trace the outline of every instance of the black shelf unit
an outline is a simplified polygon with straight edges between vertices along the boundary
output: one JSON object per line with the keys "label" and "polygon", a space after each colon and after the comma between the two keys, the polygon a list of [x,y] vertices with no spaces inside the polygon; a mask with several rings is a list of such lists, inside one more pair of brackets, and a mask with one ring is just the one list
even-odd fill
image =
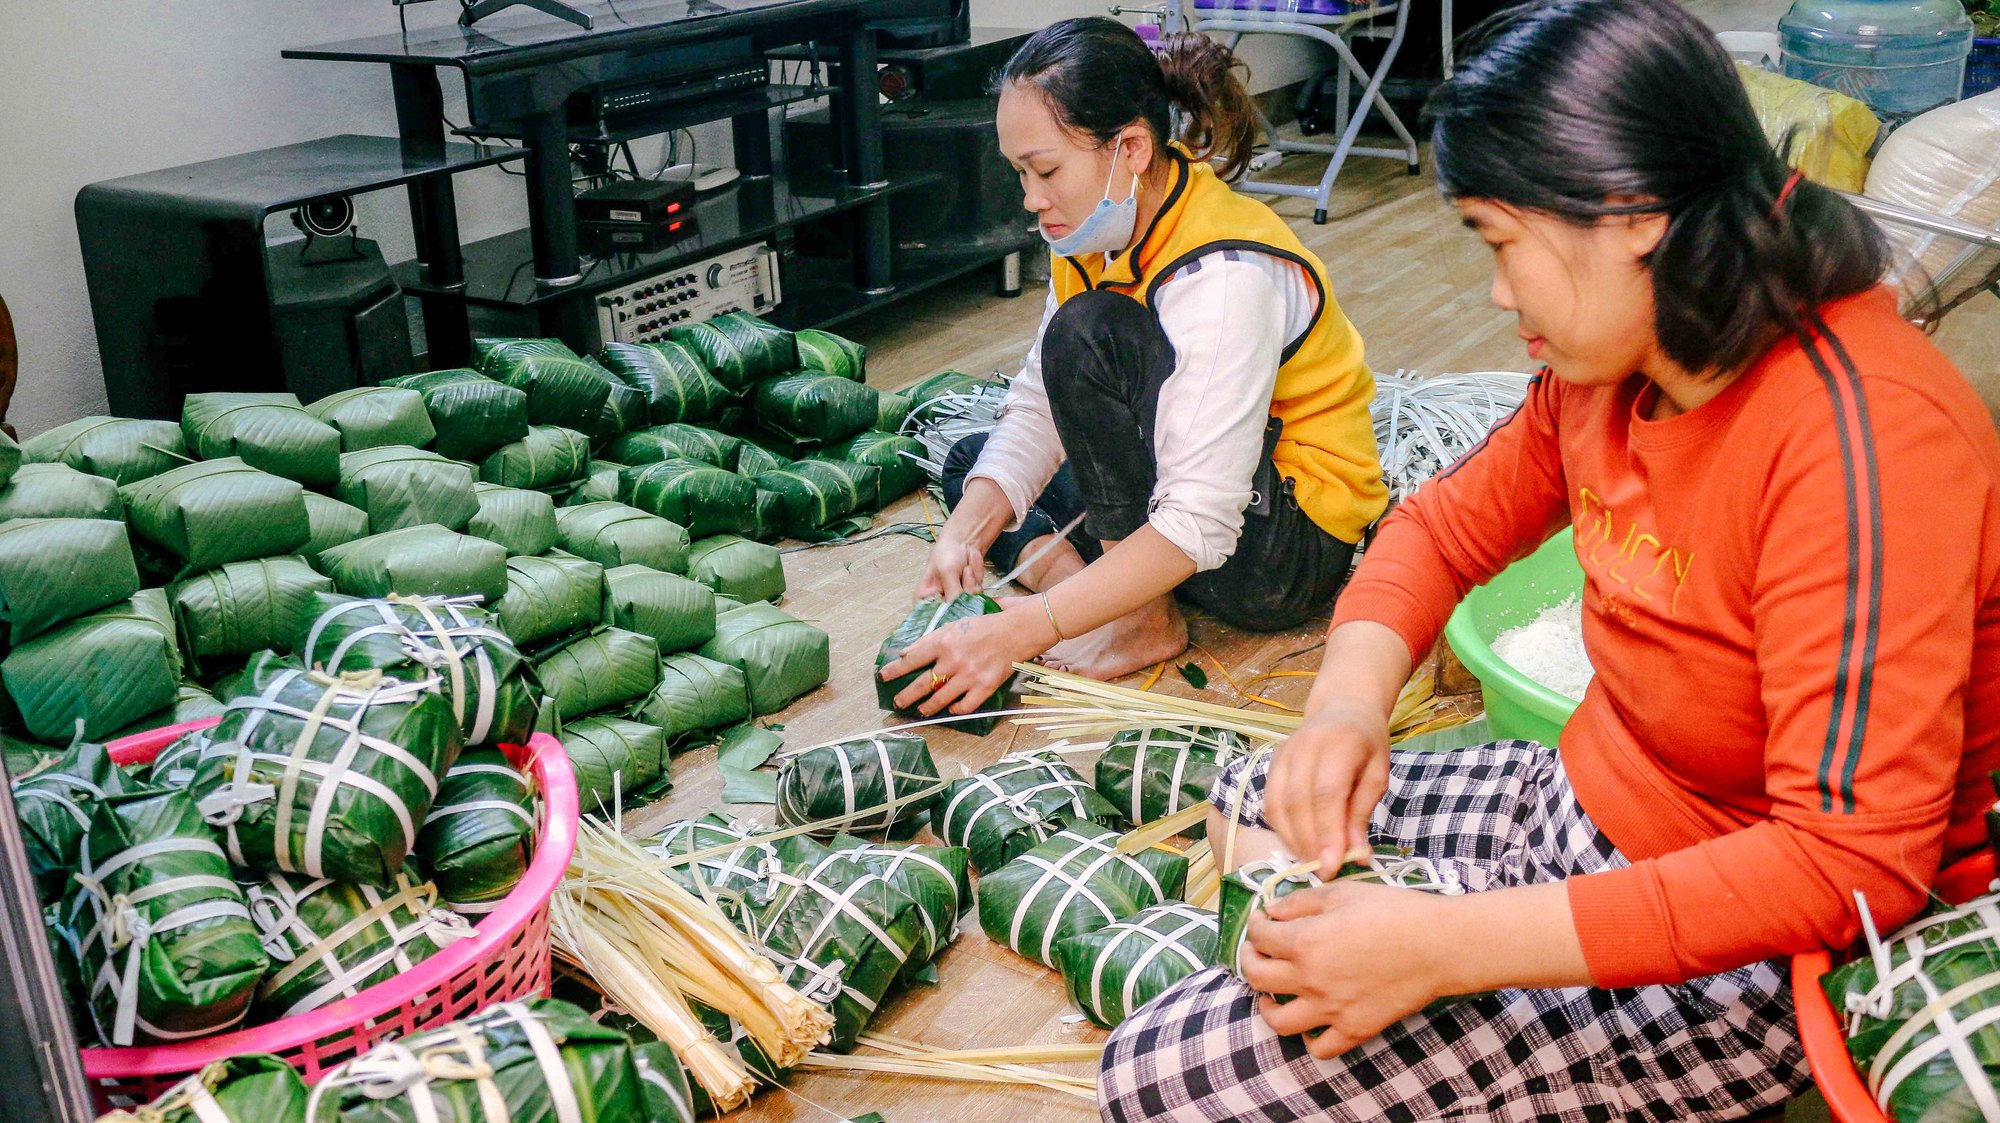
{"label": "black shelf unit", "polygon": [[[472,28],[453,26],[284,51],[285,57],[389,65],[401,135],[441,143],[445,137],[440,72],[455,69],[465,83],[470,132],[515,136],[526,153],[527,230],[466,247],[468,275],[464,289],[446,293],[415,285],[428,299],[532,309],[539,329],[591,350],[600,342],[591,296],[624,276],[733,241],[737,245],[816,218],[840,214],[852,248],[846,259],[852,304],[880,304],[901,294],[892,272],[888,197],[903,186],[885,172],[876,82],[877,46],[869,0],[576,0],[596,24],[589,30],[525,13],[503,13]],[[574,205],[570,145],[576,137],[566,108],[580,92],[653,79],[665,65],[752,52],[763,58],[781,46],[820,43],[835,72],[832,102],[840,140],[838,166],[810,170],[844,185],[825,195],[813,194],[772,164],[769,110],[804,96],[796,85],[735,92],[622,120],[600,137],[594,124],[583,127],[589,139],[610,143],[709,120],[731,120],[740,199],[757,201],[757,184],[766,184],[772,204],[809,198],[789,219],[776,213],[744,222],[745,203],[701,203],[690,238],[651,254],[610,254],[608,267],[586,257]],[[421,232],[441,213],[455,225],[449,188],[412,201],[413,222]]]}
{"label": "black shelf unit", "polygon": [[[465,245],[463,297],[468,303],[515,310],[535,309],[604,291],[681,264],[761,240],[793,226],[846,213],[880,201],[894,193],[934,183],[942,173],[898,179],[876,187],[858,188],[831,181],[801,182],[782,175],[740,182],[698,200],[691,214],[691,233],[655,251],[621,251],[581,261],[581,279],[572,285],[553,287],[536,283],[531,273],[533,250],[530,230],[516,230]],[[397,279],[408,292],[429,292],[414,262],[397,267]],[[865,294],[855,292],[856,299],[867,301]]]}

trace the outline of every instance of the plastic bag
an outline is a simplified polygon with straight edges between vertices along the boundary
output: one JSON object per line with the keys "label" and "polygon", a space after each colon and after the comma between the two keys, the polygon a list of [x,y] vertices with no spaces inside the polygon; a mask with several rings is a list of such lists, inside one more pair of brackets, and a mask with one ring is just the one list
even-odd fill
{"label": "plastic bag", "polygon": [[[1868,174],[1865,193],[1869,198],[1919,210],[1990,230],[2000,226],[2000,91],[1993,91],[1927,112],[1897,129],[1884,142]],[[1889,282],[1901,290],[1905,312],[1932,312],[1924,299],[1936,285],[1936,312],[1947,310],[1982,291],[1982,283],[2000,269],[2000,249],[1985,248],[1895,222],[1880,224],[1891,248]]]}

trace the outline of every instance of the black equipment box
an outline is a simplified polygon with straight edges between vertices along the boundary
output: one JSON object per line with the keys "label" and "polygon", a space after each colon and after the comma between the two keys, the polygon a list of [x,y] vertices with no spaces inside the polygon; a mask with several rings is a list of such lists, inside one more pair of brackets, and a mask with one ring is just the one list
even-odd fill
{"label": "black equipment box", "polygon": [[577,216],[580,222],[599,224],[622,224],[638,226],[660,226],[688,216],[695,202],[695,188],[690,180],[618,180],[576,195]]}

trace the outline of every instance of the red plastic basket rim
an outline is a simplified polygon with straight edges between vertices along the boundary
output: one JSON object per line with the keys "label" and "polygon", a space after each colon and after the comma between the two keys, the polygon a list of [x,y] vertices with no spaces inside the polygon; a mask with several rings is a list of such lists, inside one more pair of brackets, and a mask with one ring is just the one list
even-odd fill
{"label": "red plastic basket rim", "polygon": [[[1877,1102],[1852,1061],[1839,1015],[1821,986],[1821,979],[1832,967],[1832,954],[1824,950],[1794,955],[1791,965],[1792,984],[1802,1045],[1816,1083],[1834,1119],[1843,1123],[1891,1123],[1888,1116]],[[1942,870],[1934,890],[1946,903],[1959,904],[1985,894],[1995,875],[1995,856],[1991,850],[1981,850]]]}
{"label": "red plastic basket rim", "polygon": [[[88,1047],[81,1050],[86,1077],[94,1080],[163,1076],[195,1071],[212,1061],[247,1053],[285,1053],[378,1019],[418,997],[448,987],[457,977],[506,949],[550,898],[566,873],[576,843],[579,814],[578,790],[568,758],[557,739],[537,732],[526,746],[501,746],[509,758],[532,773],[544,798],[543,831],[528,869],[518,886],[478,923],[475,936],[457,941],[408,971],[320,1009],[275,1022],[176,1044],[126,1047]],[[118,739],[107,746],[118,764],[146,762],[185,733],[215,725],[221,718],[212,717]]]}

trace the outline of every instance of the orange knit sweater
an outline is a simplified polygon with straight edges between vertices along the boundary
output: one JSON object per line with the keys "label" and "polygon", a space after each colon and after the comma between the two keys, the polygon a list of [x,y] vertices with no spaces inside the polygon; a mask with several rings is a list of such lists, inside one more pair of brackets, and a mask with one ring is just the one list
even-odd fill
{"label": "orange knit sweater", "polygon": [[1586,578],[1584,636],[1597,675],[1559,746],[1580,803],[1633,865],[1570,881],[1569,900],[1592,977],[1603,987],[1676,982],[1819,946],[1844,947],[1858,936],[1857,889],[1884,933],[1916,913],[1939,866],[1984,843],[1982,812],[1995,801],[1986,774],[2000,764],[2000,440],[1978,395],[1923,334],[1898,319],[1892,294],[1879,289],[1827,305],[1812,349],[1783,340],[1712,401],[1682,416],[1648,420],[1654,391],[1642,376],[1602,389],[1569,386],[1546,374],[1534,380],[1524,407],[1451,471],[1428,483],[1385,522],[1338,606],[1334,623],[1372,619],[1397,630],[1415,654],[1427,652],[1459,598],[1570,523]]}

